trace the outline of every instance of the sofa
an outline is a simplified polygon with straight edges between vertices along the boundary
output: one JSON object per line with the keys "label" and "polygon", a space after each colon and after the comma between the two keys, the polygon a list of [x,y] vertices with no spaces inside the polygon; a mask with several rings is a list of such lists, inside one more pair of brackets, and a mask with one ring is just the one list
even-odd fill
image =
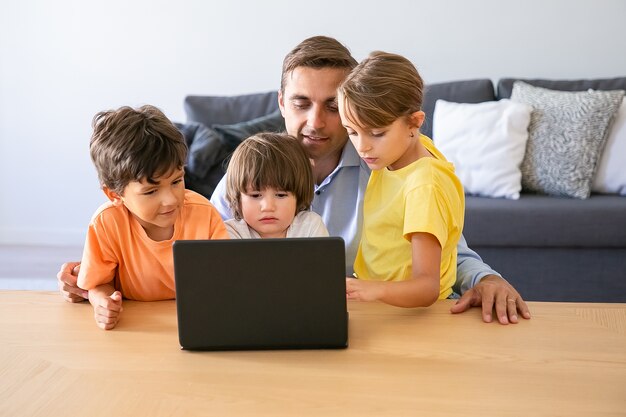
{"label": "sofa", "polygon": [[[536,301],[607,302],[626,302],[626,195],[593,192],[586,196],[575,198],[523,189],[517,198],[498,198],[467,192],[466,197],[466,211],[464,235],[469,245],[492,267],[516,287],[526,300]],[[284,131],[284,123],[278,110],[276,92],[262,93],[227,97],[213,96],[187,96],[184,104],[188,122],[177,124],[184,134],[190,149],[186,177],[187,186],[209,197],[224,172],[227,157],[242,139],[258,131]],[[436,112],[439,100],[452,103],[475,104],[497,102],[510,99],[518,79],[506,78],[494,83],[488,79],[465,80],[425,85],[423,106],[427,119],[421,130],[439,146]],[[626,90],[626,77],[594,80],[558,80],[524,79],[523,83],[553,91]],[[614,120],[612,116],[607,129],[611,128]],[[598,146],[598,152],[603,152],[603,146]]]}

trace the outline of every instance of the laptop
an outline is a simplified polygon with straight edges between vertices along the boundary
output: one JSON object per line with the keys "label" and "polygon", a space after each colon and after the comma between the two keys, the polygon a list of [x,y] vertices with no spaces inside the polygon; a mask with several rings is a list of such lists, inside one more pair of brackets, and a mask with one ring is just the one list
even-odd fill
{"label": "laptop", "polygon": [[343,239],[337,237],[311,238],[201,240],[176,241],[173,246],[179,342],[183,349],[194,350],[311,349],[334,348],[346,348],[348,344],[348,319],[345,282],[345,248]]}

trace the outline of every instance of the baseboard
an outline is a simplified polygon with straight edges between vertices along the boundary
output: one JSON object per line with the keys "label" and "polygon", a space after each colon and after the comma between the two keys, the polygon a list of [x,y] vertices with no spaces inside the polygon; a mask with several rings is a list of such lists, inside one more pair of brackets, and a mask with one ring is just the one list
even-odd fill
{"label": "baseboard", "polygon": [[86,230],[82,229],[18,229],[4,228],[0,230],[0,244],[15,245],[40,245],[63,246],[82,246],[84,243]]}

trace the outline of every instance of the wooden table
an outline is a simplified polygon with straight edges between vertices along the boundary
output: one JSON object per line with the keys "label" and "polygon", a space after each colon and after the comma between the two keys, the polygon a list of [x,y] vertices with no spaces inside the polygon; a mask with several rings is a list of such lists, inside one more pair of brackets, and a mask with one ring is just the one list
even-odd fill
{"label": "wooden table", "polygon": [[68,304],[57,293],[0,291],[0,416],[187,416],[191,415],[320,416],[416,416],[561,416],[626,415],[626,304],[530,303],[533,319],[509,326],[482,323],[479,308],[458,316],[449,313],[451,301],[442,301],[427,309],[402,309],[375,303],[349,303],[350,319],[349,349],[341,350],[213,352],[191,352],[179,350],[174,302],[124,302],[123,319],[115,330],[106,332],[96,328],[90,304]]}

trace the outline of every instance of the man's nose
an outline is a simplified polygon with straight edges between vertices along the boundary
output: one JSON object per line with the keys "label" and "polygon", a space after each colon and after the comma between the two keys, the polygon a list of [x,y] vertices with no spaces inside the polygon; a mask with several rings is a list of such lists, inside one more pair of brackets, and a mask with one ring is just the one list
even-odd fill
{"label": "man's nose", "polygon": [[312,106],[308,114],[308,119],[307,121],[309,126],[315,129],[319,129],[323,128],[326,124],[326,112],[322,106]]}

